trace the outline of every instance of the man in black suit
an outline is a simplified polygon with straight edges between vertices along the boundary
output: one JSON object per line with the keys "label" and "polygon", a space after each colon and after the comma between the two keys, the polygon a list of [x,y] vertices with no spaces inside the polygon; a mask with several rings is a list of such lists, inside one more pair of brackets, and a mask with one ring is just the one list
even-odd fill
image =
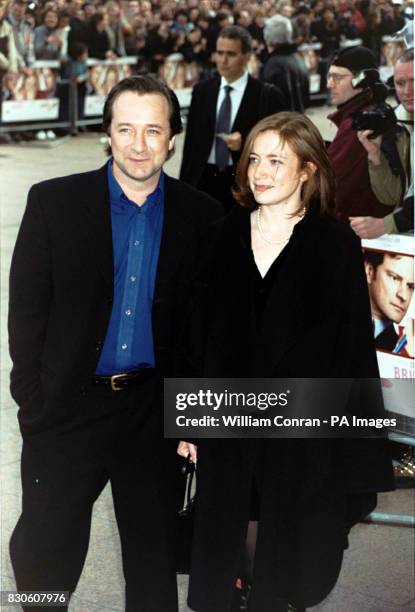
{"label": "man in black suit", "polygon": [[177,600],[174,558],[174,491],[175,445],[162,440],[162,377],[180,374],[179,340],[185,319],[190,288],[208,225],[222,215],[221,207],[213,199],[162,173],[163,164],[174,151],[175,136],[181,131],[180,108],[175,94],[155,78],[144,76],[125,79],[113,88],[104,107],[104,126],[109,136],[110,161],[100,170],[46,181],[31,187],[11,266],[9,330],[12,361],[11,392],[19,407],[19,422],[23,438],[22,468],[23,510],[9,544],[18,590],[74,592],[88,548],[92,506],[109,480],[121,541],[126,590],[126,611],[177,612]]}
{"label": "man in black suit", "polygon": [[252,39],[247,30],[238,26],[229,26],[221,30],[216,45],[216,64],[220,76],[198,84],[194,86],[188,118],[180,177],[184,181],[210,194],[224,204],[228,210],[233,204],[231,189],[234,178],[236,165],[239,159],[245,139],[250,130],[260,119],[284,109],[284,102],[278,89],[272,85],[265,85],[248,74],[247,66],[252,50]]}

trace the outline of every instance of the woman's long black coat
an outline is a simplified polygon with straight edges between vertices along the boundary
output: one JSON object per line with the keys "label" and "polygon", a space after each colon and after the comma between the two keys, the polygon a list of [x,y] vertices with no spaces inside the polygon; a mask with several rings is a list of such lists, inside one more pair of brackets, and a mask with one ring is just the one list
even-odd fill
{"label": "woman's long black coat", "polygon": [[[188,605],[198,612],[224,612],[229,610],[249,519],[253,473],[259,450],[263,458],[260,513],[253,586],[248,609],[253,612],[274,612],[277,598],[286,598],[296,607],[312,606],[322,600],[332,589],[338,577],[350,527],[376,506],[376,491],[393,490],[392,468],[383,440],[300,439],[244,440],[199,440],[197,506]],[[314,207],[296,227],[264,309],[260,329],[256,329],[254,310],[256,285],[252,280],[252,255],[250,241],[250,211],[238,208],[226,219],[214,255],[211,277],[203,289],[201,319],[193,330],[193,339],[197,337],[194,354],[199,350],[200,373],[207,377],[378,377],[378,372],[374,348],[367,288],[362,261],[360,243],[348,227],[319,214],[318,208]],[[354,405],[354,414],[365,415],[365,405]]]}

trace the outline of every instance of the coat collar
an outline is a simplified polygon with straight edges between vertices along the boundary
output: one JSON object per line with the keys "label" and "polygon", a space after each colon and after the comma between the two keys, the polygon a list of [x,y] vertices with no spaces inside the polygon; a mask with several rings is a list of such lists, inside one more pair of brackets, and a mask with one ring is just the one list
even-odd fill
{"label": "coat collar", "polygon": [[183,194],[180,188],[180,182],[165,174],[164,195],[164,219],[158,264],[154,299],[160,299],[167,284],[175,277],[174,272],[181,258],[185,256],[186,244],[185,237],[189,230],[190,225],[187,210],[183,204]]}
{"label": "coat collar", "polygon": [[107,164],[93,172],[82,175],[85,181],[83,186],[81,183],[79,190],[79,196],[85,216],[81,221],[89,237],[90,244],[99,270],[109,288],[113,289],[113,279],[114,275],[111,218],[109,194],[107,175]]}
{"label": "coat collar", "polygon": [[363,109],[368,106],[372,103],[373,99],[372,93],[370,92],[363,91],[352,98],[343,104],[339,105],[336,111],[328,116],[328,119],[334,122],[336,126],[340,125],[344,119],[350,116],[355,112],[359,110]]}

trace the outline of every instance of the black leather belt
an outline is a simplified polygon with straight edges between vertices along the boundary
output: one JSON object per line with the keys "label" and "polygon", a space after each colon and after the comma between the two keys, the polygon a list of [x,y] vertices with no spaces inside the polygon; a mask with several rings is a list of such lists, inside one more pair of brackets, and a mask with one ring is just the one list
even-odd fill
{"label": "black leather belt", "polygon": [[152,377],[155,371],[153,368],[145,368],[141,370],[117,374],[110,376],[102,376],[96,375],[92,381],[93,385],[110,387],[112,391],[121,391],[128,387],[139,383]]}

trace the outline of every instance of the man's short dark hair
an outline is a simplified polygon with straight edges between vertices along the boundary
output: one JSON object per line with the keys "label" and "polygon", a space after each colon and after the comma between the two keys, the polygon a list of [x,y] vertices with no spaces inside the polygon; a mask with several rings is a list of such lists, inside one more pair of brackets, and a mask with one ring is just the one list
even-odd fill
{"label": "man's short dark hair", "polygon": [[250,34],[246,29],[236,25],[231,25],[223,28],[219,33],[218,38],[225,38],[235,40],[240,40],[242,53],[248,53],[252,52],[252,38]]}
{"label": "man's short dark hair", "polygon": [[414,50],[413,48],[409,48],[401,55],[397,58],[397,62],[404,63],[409,63],[414,61]]}
{"label": "man's short dark hair", "polygon": [[376,251],[364,250],[364,261],[371,264],[376,272],[376,270],[379,266],[383,264],[385,257],[386,256],[392,259],[400,259],[403,257],[410,256],[412,255],[401,255],[397,253],[389,252],[382,252]]}
{"label": "man's short dark hair", "polygon": [[[103,113],[103,130],[109,135],[112,118],[113,107],[116,100],[122,93],[127,92],[137,93],[138,95],[153,94],[158,94],[164,97],[168,103],[169,109],[170,137],[181,133],[183,129],[181,119],[180,106],[176,94],[161,80],[155,77],[148,75],[140,75],[126,78],[121,81],[112,88],[105,102]],[[106,153],[111,156],[111,148],[108,144],[106,148]]]}
{"label": "man's short dark hair", "polygon": [[375,270],[376,270],[378,266],[382,264],[384,259],[385,253],[383,252],[364,250],[364,260],[372,265]]}

